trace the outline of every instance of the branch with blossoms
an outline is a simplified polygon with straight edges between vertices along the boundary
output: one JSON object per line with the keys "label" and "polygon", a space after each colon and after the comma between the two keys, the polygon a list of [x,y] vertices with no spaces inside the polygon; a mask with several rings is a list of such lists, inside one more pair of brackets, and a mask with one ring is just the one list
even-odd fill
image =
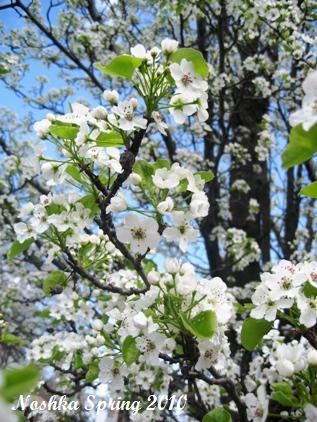
{"label": "branch with blossoms", "polygon": [[[72,104],[70,112],[61,116],[51,115],[33,125],[38,137],[51,143],[56,150],[49,156],[39,149],[36,161],[49,193],[42,195],[39,203],[23,203],[15,228],[17,239],[9,252],[15,256],[43,243],[50,246],[50,261],[59,260],[59,271],[52,271],[42,284],[43,291],[55,302],[48,301],[43,315],[53,324],[69,327],[42,336],[33,341],[27,358],[54,369],[58,375],[43,384],[49,393],[73,395],[86,388],[105,384],[111,397],[122,395],[132,400],[137,397],[141,403],[141,415],[129,414],[132,421],[148,418],[159,421],[186,415],[205,422],[220,421],[263,422],[269,418],[309,420],[316,412],[317,399],[315,386],[317,361],[316,339],[317,305],[316,263],[293,264],[284,260],[262,275],[260,283],[245,290],[231,289],[218,277],[203,279],[186,259],[192,248],[199,248],[199,227],[209,212],[209,203],[204,188],[214,178],[211,172],[193,170],[174,160],[142,160],[140,154],[147,137],[159,133],[168,138],[170,119],[181,125],[189,118],[204,122],[207,118],[208,65],[200,53],[192,48],[178,48],[177,41],[164,39],[160,48],[145,49],[141,44],[131,48],[131,54],[114,57],[109,63],[95,65],[104,75],[126,79],[138,97],[121,98],[117,91],[104,91],[103,98],[107,105],[90,108],[78,103]],[[230,255],[239,259],[232,264],[235,271],[257,259],[258,246],[241,230],[231,228],[216,235],[225,237]],[[148,410],[148,392],[156,394],[162,403],[153,411]],[[187,407],[167,405],[170,400],[187,403]],[[243,191],[245,184],[237,181],[232,188]]]}

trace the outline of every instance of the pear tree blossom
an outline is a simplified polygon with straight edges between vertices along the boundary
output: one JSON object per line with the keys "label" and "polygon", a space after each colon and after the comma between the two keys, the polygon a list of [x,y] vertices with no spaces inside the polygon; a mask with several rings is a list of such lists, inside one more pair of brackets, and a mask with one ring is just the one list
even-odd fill
{"label": "pear tree blossom", "polygon": [[[98,418],[137,421],[219,421],[260,422],[280,420],[314,421],[316,417],[317,320],[316,203],[315,160],[317,83],[315,5],[313,1],[254,1],[132,2],[30,2],[19,0],[0,5],[1,39],[4,48],[0,60],[0,80],[5,104],[9,90],[19,115],[1,106],[0,121],[0,211],[2,265],[0,269],[0,420],[94,420]],[[45,402],[52,396],[80,400],[79,412],[35,410],[29,404],[26,409],[9,410],[22,392]],[[110,401],[139,402],[138,410],[121,408],[99,415],[97,410],[84,411],[91,394]]]}

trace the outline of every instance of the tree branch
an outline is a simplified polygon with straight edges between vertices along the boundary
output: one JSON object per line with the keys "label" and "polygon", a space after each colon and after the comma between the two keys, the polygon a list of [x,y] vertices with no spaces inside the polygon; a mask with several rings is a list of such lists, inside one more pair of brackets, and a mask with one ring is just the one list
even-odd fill
{"label": "tree branch", "polygon": [[21,9],[30,20],[30,21],[34,23],[36,27],[42,31],[53,43],[57,47],[72,61],[82,70],[86,73],[94,84],[102,91],[105,89],[101,82],[100,82],[89,68],[82,63],[74,53],[66,48],[54,35],[51,31],[47,28],[31,13],[30,9],[23,4],[21,0],[17,0],[15,6]]}

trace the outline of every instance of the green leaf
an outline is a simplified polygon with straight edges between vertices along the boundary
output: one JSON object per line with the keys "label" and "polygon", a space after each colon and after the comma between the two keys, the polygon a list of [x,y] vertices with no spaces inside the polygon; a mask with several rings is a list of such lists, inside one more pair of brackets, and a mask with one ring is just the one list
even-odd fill
{"label": "green leaf", "polygon": [[312,285],[312,284],[307,281],[304,286],[303,291],[304,295],[309,298],[310,297],[317,297],[317,288]]}
{"label": "green leaf", "polygon": [[83,366],[82,351],[79,351],[78,349],[74,355],[73,362],[74,368],[77,370],[83,368]]}
{"label": "green leaf", "polygon": [[35,312],[35,315],[41,318],[49,318],[50,316],[50,312],[47,308],[46,310],[40,311]]}
{"label": "green leaf", "polygon": [[171,167],[170,161],[163,159],[159,159],[155,161],[154,165],[154,169],[156,170],[162,168],[170,169]]}
{"label": "green leaf", "polygon": [[140,354],[140,352],[137,347],[136,344],[135,339],[131,336],[127,336],[124,340],[122,346],[122,355],[125,362],[129,367],[132,363],[136,362]]}
{"label": "green leaf", "polygon": [[113,344],[111,340],[110,336],[107,332],[104,331],[103,330],[102,335],[104,338],[105,342],[104,344],[110,349],[114,348],[113,347]]}
{"label": "green leaf", "polygon": [[202,78],[206,78],[207,77],[209,72],[208,65],[205,60],[202,54],[197,50],[190,48],[181,48],[174,52],[170,57],[170,61],[173,62],[180,63],[182,59],[186,59],[188,61],[192,62],[195,70]]}
{"label": "green leaf", "polygon": [[271,399],[277,402],[286,407],[299,407],[300,405],[299,401],[298,400],[294,395],[291,386],[287,383],[277,383],[273,385],[273,392],[271,396]]}
{"label": "green leaf", "polygon": [[64,125],[56,124],[52,124],[49,130],[51,134],[59,138],[74,140],[77,134],[79,129],[78,126],[74,126],[71,124],[62,124]]}
{"label": "green leaf", "polygon": [[99,134],[96,140],[96,142],[97,146],[102,147],[119,147],[124,145],[124,141],[122,137],[119,132],[113,131],[109,131],[107,132],[103,132]]}
{"label": "green leaf", "polygon": [[206,183],[207,183],[212,180],[214,179],[214,175],[212,171],[198,171],[200,172],[196,172],[195,175],[199,175],[205,182]]}
{"label": "green leaf", "polygon": [[43,282],[43,290],[47,296],[53,293],[54,289],[58,286],[65,287],[67,284],[67,278],[65,274],[63,272],[59,271],[53,271]]}
{"label": "green leaf", "polygon": [[252,351],[261,341],[264,335],[268,333],[272,327],[273,322],[267,321],[263,319],[257,319],[249,318],[244,321],[242,328],[241,335],[241,342],[244,348],[248,350],[248,351]]}
{"label": "green leaf", "polygon": [[91,211],[91,216],[96,215],[99,211],[100,210],[98,205],[97,205],[95,196],[92,194],[87,194],[79,200],[84,206],[86,208],[90,209]]}
{"label": "green leaf", "polygon": [[308,132],[304,130],[301,124],[300,124],[292,128],[290,136],[290,141],[285,149],[282,154],[282,162],[283,168],[287,169],[295,165],[300,164],[311,158],[316,151],[317,153],[317,124],[312,127]]}
{"label": "green leaf", "polygon": [[317,199],[317,182],[314,182],[304,187],[300,190],[300,194],[304,196],[310,197],[316,199]]}
{"label": "green leaf", "polygon": [[177,188],[177,193],[180,194],[186,192],[188,188],[188,183],[189,185],[187,178],[186,179],[182,179],[180,182],[178,187]]}
{"label": "green leaf", "polygon": [[97,68],[103,73],[112,76],[125,78],[131,80],[134,72],[142,63],[143,59],[138,58],[128,55],[122,55],[116,57],[110,61],[107,65],[100,63],[96,63],[95,66]]}
{"label": "green leaf", "polygon": [[13,242],[13,243],[7,254],[7,258],[9,259],[13,259],[14,258],[28,249],[33,242],[35,240],[32,238],[27,239],[21,243],[17,241]]}
{"label": "green leaf", "polygon": [[141,176],[141,181],[140,185],[144,188],[148,189],[152,191],[154,186],[153,184],[152,177],[154,174],[154,167],[146,161],[144,160],[139,160],[134,164],[133,171],[136,173],[140,176]]}
{"label": "green leaf", "polygon": [[152,175],[154,174],[154,170],[153,166],[146,161],[144,160],[139,160],[134,164],[133,171],[135,172],[141,176],[143,178],[152,180]]}
{"label": "green leaf", "polygon": [[231,422],[232,420],[230,413],[225,409],[223,408],[216,408],[209,412],[203,417],[202,422]]}
{"label": "green leaf", "polygon": [[185,314],[180,314],[181,319],[185,329],[191,333],[195,336],[199,338],[205,338],[207,339],[212,337],[217,327],[217,323],[216,314],[212,311],[202,311],[189,321],[184,315]]}
{"label": "green leaf", "polygon": [[153,260],[147,259],[145,259],[141,262],[143,262],[143,265],[145,273],[147,274],[151,271],[153,270],[157,270],[157,265]]}
{"label": "green leaf", "polygon": [[63,205],[51,203],[51,204],[46,207],[46,212],[47,210],[48,215],[59,214],[66,210],[66,209]]}
{"label": "green leaf", "polygon": [[9,345],[19,345],[23,344],[23,340],[16,336],[10,333],[3,333],[0,337],[0,343],[6,344]]}
{"label": "green leaf", "polygon": [[17,399],[21,394],[29,394],[36,386],[39,380],[40,376],[40,369],[32,364],[22,368],[6,369],[1,373],[3,380],[2,388],[0,391],[0,395],[4,397],[7,401],[13,401]]}
{"label": "green leaf", "polygon": [[89,366],[88,370],[85,377],[85,378],[88,383],[92,383],[96,378],[97,380],[99,373],[99,367],[97,362],[94,361],[89,364]]}
{"label": "green leaf", "polygon": [[68,165],[66,169],[66,172],[75,180],[81,183],[82,183],[82,175],[76,166],[72,165]]}
{"label": "green leaf", "polygon": [[250,311],[255,308],[255,305],[251,303],[241,304],[237,302],[234,305],[237,313],[242,314],[246,312]]}
{"label": "green leaf", "polygon": [[10,72],[10,70],[3,65],[0,65],[0,75],[4,75]]}
{"label": "green leaf", "polygon": [[55,361],[59,361],[65,356],[66,352],[60,350],[58,346],[56,345],[55,345],[52,350],[52,352],[51,359]]}

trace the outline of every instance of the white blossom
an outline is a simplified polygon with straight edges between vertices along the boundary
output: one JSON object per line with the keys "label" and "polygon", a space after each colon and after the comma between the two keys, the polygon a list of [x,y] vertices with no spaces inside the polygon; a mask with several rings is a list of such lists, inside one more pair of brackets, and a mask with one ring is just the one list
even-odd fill
{"label": "white blossom", "polygon": [[158,232],[158,225],[156,220],[147,217],[145,218],[141,218],[131,213],[126,216],[124,220],[124,224],[120,227],[116,229],[117,236],[120,241],[124,243],[129,243],[131,248],[133,252],[143,254],[149,249],[156,248],[160,240],[160,236]]}

